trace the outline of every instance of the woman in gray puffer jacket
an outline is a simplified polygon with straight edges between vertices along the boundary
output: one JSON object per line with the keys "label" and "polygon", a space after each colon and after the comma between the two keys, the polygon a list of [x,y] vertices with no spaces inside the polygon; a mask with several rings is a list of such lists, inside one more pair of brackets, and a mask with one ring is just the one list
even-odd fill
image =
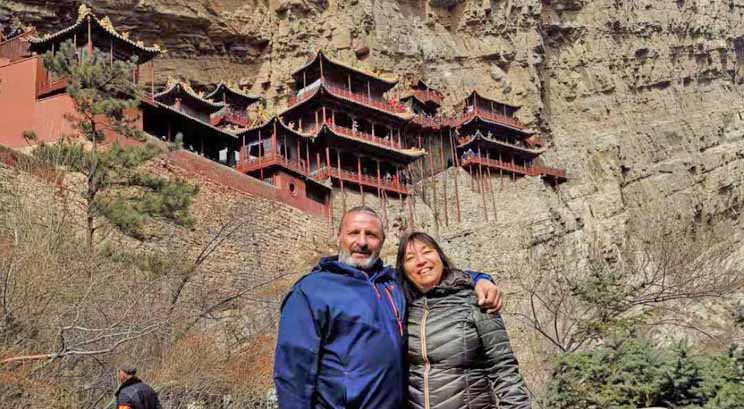
{"label": "woman in gray puffer jacket", "polygon": [[482,312],[477,304],[469,276],[454,268],[434,239],[425,233],[415,232],[402,238],[398,250],[397,267],[402,286],[408,297],[408,352],[409,374],[408,399],[410,408],[437,409],[531,408],[525,384],[518,370],[518,363],[511,349],[503,321],[499,315]]}

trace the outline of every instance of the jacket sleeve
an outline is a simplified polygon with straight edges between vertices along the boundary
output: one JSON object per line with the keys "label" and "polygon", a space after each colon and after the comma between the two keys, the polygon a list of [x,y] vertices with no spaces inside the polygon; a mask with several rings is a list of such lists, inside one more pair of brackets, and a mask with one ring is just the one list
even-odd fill
{"label": "jacket sleeve", "polygon": [[531,408],[530,400],[526,386],[519,370],[517,360],[511,348],[503,320],[499,314],[486,314],[477,308],[473,308],[475,324],[485,356],[485,362],[487,366],[488,374],[494,394],[499,400],[499,407],[503,409],[508,408],[527,409]]}
{"label": "jacket sleeve", "polygon": [[492,283],[494,283],[493,279],[490,275],[483,273],[471,271],[466,271],[466,272],[471,279],[474,287],[476,283],[481,280],[486,280]]}
{"label": "jacket sleeve", "polygon": [[297,286],[284,300],[282,307],[275,352],[274,373],[274,379],[278,401],[280,409],[308,409],[312,407],[312,401],[316,385],[316,378],[318,373],[319,353],[322,341],[321,330],[321,325],[316,318],[306,294]]}

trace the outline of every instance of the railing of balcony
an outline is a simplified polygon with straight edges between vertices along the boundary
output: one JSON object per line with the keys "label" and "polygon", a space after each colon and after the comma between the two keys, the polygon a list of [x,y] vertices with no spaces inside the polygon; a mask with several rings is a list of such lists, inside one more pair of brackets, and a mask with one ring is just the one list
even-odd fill
{"label": "railing of balcony", "polygon": [[533,168],[535,175],[549,176],[561,179],[567,179],[567,173],[564,169],[560,169],[548,167],[537,167],[537,166]]}
{"label": "railing of balcony", "polygon": [[360,183],[369,187],[377,188],[378,187],[387,191],[398,192],[404,194],[408,194],[409,192],[406,186],[400,183],[396,176],[391,179],[378,178],[342,169],[334,168],[324,168],[322,172],[325,175],[346,181],[359,184]]}
{"label": "railing of balcony", "polygon": [[28,32],[24,33],[5,41],[0,42],[0,58],[6,58],[13,62],[29,54],[27,38],[34,34],[33,30]]}
{"label": "railing of balcony", "polygon": [[[347,99],[368,107],[397,115],[407,112],[405,107],[397,104],[393,105],[388,102],[379,99],[371,98],[365,95],[349,91],[348,89],[339,84],[334,84],[327,80],[323,80],[322,85],[330,94],[340,98]],[[305,92],[299,96],[290,96],[288,100],[288,106],[292,107],[312,97],[318,89]]]}
{"label": "railing of balcony", "polygon": [[394,141],[392,137],[388,138],[381,138],[368,133],[337,125],[326,121],[326,125],[333,131],[339,134],[351,138],[371,142],[375,144],[396,149],[403,149],[401,144]]}
{"label": "railing of balcony", "polygon": [[463,119],[464,120],[472,119],[476,115],[486,119],[505,124],[516,128],[523,129],[524,127],[520,122],[515,119],[499,113],[486,109],[475,106],[470,111],[466,113]]}
{"label": "railing of balcony", "polygon": [[248,116],[246,112],[240,111],[235,110],[228,107],[224,112],[224,117],[227,121],[239,126],[245,127],[249,127],[250,123]]}
{"label": "railing of balcony", "polygon": [[461,165],[466,166],[474,164],[480,164],[494,168],[506,170],[511,172],[518,173],[528,176],[534,176],[535,174],[532,167],[523,166],[504,161],[486,158],[481,156],[464,154],[461,160]]}
{"label": "railing of balcony", "polygon": [[37,79],[36,90],[36,94],[37,98],[62,90],[66,88],[68,84],[67,78],[54,79],[50,79],[47,75],[39,75]]}

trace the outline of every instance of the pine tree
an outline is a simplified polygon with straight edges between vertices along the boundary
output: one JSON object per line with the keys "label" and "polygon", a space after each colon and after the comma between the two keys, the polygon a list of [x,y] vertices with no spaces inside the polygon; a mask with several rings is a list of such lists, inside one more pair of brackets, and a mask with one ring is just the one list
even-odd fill
{"label": "pine tree", "polygon": [[109,55],[95,48],[92,53],[77,49],[71,42],[64,42],[57,52],[44,54],[43,59],[46,69],[59,78],[67,78],[67,91],[74,103],[76,113],[67,118],[85,142],[81,144],[65,138],[58,144],[51,146],[41,145],[34,154],[41,159],[64,158],[64,164],[86,176],[85,208],[86,220],[86,243],[91,250],[95,244],[95,235],[100,226],[97,220],[102,216],[126,233],[140,237],[142,225],[146,218],[161,216],[185,225],[191,222],[188,210],[197,188],[181,181],[172,181],[152,175],[140,169],[141,165],[163,151],[152,144],[124,148],[115,142],[108,146],[101,145],[108,135],[145,141],[145,134],[134,125],[138,119],[137,110],[141,93],[137,85],[131,79],[131,74],[136,66],[136,57],[129,61],[111,60]]}

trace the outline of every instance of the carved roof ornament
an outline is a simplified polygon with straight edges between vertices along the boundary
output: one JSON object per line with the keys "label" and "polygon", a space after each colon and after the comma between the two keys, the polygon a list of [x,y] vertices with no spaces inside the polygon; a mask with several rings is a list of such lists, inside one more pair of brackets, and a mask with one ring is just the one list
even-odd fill
{"label": "carved roof ornament", "polygon": [[132,47],[136,49],[130,51],[140,56],[140,61],[144,62],[156,57],[160,53],[165,52],[158,47],[146,47],[142,41],[135,42],[129,38],[129,33],[119,33],[115,28],[110,18],[106,16],[100,19],[96,17],[91,8],[85,4],[81,4],[78,10],[78,14],[77,21],[72,25],[53,33],[47,33],[40,37],[34,37],[28,38],[33,50],[39,52],[44,52],[49,50],[53,46],[53,42],[60,42],[71,39],[75,33],[80,33],[86,30],[84,23],[86,21],[97,26],[101,30],[112,37],[110,41],[118,41],[113,47]]}
{"label": "carved roof ornament", "polygon": [[116,31],[113,25],[113,24],[108,16],[104,16],[100,21],[100,25],[104,28],[114,33],[116,33]]}
{"label": "carved roof ornament", "polygon": [[81,22],[82,20],[90,14],[92,14],[92,10],[84,3],[83,3],[79,6],[78,11],[78,15],[77,22]]}

